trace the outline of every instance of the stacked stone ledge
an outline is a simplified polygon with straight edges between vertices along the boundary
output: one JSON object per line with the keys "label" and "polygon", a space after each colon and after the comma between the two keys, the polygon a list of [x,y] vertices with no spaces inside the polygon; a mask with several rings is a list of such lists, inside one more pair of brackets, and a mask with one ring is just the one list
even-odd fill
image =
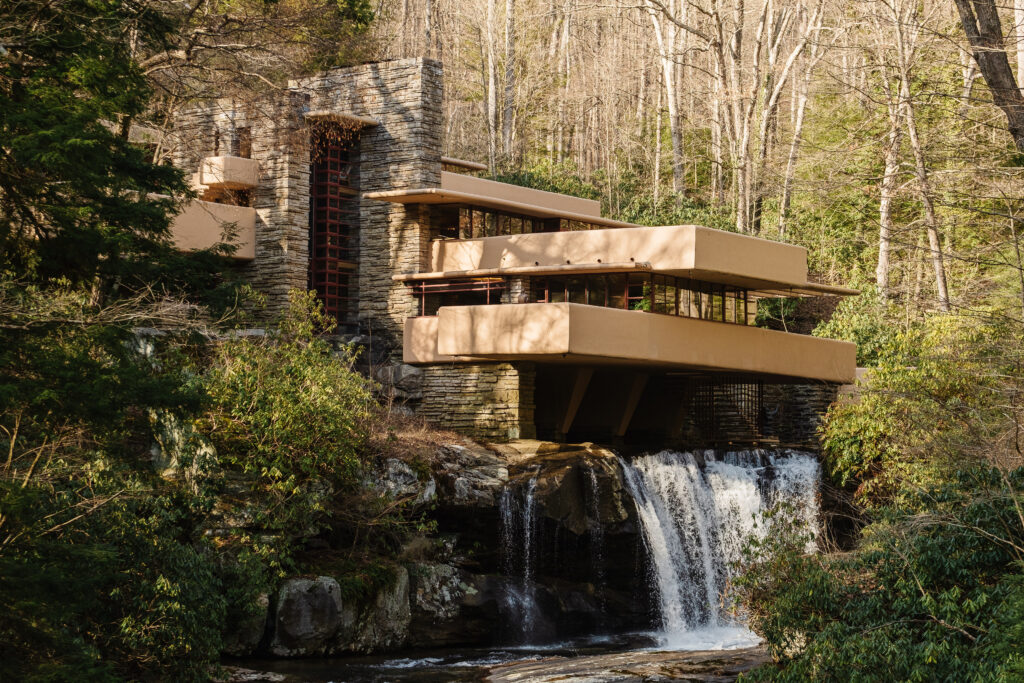
{"label": "stacked stone ledge", "polygon": [[485,364],[434,365],[425,368],[423,383],[423,398],[419,407],[418,414],[435,425],[485,440],[494,441],[534,437],[534,370],[531,364],[494,363]]}

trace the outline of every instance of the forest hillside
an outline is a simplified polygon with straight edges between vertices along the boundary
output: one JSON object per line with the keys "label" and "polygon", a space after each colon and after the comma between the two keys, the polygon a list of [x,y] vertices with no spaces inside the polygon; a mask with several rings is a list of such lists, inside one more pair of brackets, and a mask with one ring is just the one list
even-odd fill
{"label": "forest hillside", "polygon": [[[229,244],[184,256],[170,244],[169,222],[193,193],[160,144],[133,136],[136,129],[167,130],[177,111],[215,95],[251,100],[293,78],[343,64],[425,55],[444,63],[446,155],[485,162],[493,178],[600,200],[607,216],[647,225],[696,223],[806,246],[814,279],[863,292],[826,311],[779,299],[761,307],[759,323],[854,341],[866,374],[856,398],[834,405],[821,433],[830,512],[820,554],[806,555],[806,532],[779,515],[767,541],[749,546],[735,592],[773,660],[751,676],[774,680],[1024,680],[1024,260],[1024,3],[998,7],[992,0],[613,0],[599,4],[567,0],[261,0],[164,2],[160,0],[3,0],[0,20],[0,680],[210,680],[252,603],[283,578],[330,562],[347,595],[361,596],[392,580],[393,561],[410,535],[432,527],[420,511],[374,492],[363,475],[389,456],[418,461],[441,437],[390,411],[352,353],[329,344],[332,325],[311,296],[295,291],[290,309],[261,334],[247,333],[263,302],[227,265]],[[212,533],[213,521],[234,514],[225,499],[244,503],[255,533]]]}

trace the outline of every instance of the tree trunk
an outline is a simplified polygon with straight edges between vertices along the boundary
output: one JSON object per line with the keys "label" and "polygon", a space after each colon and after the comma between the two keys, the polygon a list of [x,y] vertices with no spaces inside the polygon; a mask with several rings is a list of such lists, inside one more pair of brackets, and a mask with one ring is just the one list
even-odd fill
{"label": "tree trunk", "polygon": [[903,112],[906,123],[908,136],[915,159],[915,170],[922,203],[924,207],[927,232],[933,267],[935,274],[939,309],[949,313],[950,304],[937,218],[931,193],[926,164],[917,131],[913,104],[910,98],[909,86],[905,79],[901,81]]}
{"label": "tree trunk", "polygon": [[424,18],[425,47],[424,54],[428,57],[440,57],[433,53],[433,47],[432,32],[434,17],[434,0],[425,0],[425,20]]}
{"label": "tree trunk", "polygon": [[958,115],[962,118],[966,118],[970,107],[972,94],[974,83],[979,75],[976,62],[970,53],[963,53],[965,58],[965,62],[963,66],[963,85],[961,95],[961,104],[958,110]]}
{"label": "tree trunk", "polygon": [[[682,192],[685,186],[685,180],[682,162],[682,140],[681,121],[678,103],[677,74],[678,66],[676,62],[675,48],[679,29],[673,21],[678,19],[672,9],[659,9],[656,5],[648,3],[647,7],[658,49],[666,98],[672,148],[672,173],[673,191],[677,193]],[[666,12],[671,14],[671,19],[663,16]]]}
{"label": "tree trunk", "polygon": [[802,140],[802,131],[808,98],[809,78],[802,78],[800,84],[796,99],[796,107],[793,134],[789,151],[784,179],[779,218],[779,238],[784,239],[786,235],[788,218],[791,204],[792,188],[795,176],[795,169]]}
{"label": "tree trunk", "polygon": [[762,7],[753,45],[751,49],[752,63],[748,70],[750,81],[743,99],[743,113],[736,158],[736,164],[738,169],[736,219],[738,232],[754,234],[757,227],[754,220],[755,170],[755,156],[751,153],[754,119],[760,97],[762,76],[762,49],[767,35],[770,45],[773,28],[773,0],[764,0]]}
{"label": "tree trunk", "polygon": [[1018,276],[1020,300],[1021,302],[1022,320],[1024,320],[1024,262],[1022,262],[1022,252],[1019,232],[1017,226],[1017,219],[1013,214],[1011,208],[1010,223],[1010,228],[1014,246],[1016,261],[1016,268]]}
{"label": "tree trunk", "polygon": [[716,86],[713,96],[712,105],[711,138],[712,167],[711,190],[713,205],[720,206],[724,204],[725,200],[724,173],[722,139],[722,111],[719,90]]}
{"label": "tree trunk", "polygon": [[497,142],[498,129],[497,120],[496,70],[494,48],[495,0],[488,0],[487,8],[486,31],[487,42],[486,47],[487,80],[486,109],[488,136],[488,162],[489,170],[492,175],[496,172]]}
{"label": "tree trunk", "polygon": [[916,124],[915,107],[910,88],[911,78],[911,64],[916,52],[915,42],[921,28],[917,21],[917,5],[909,4],[906,9],[894,9],[895,33],[899,73],[899,103],[914,158],[916,178],[921,201],[923,205],[931,258],[934,271],[939,309],[945,312],[950,311],[950,304],[938,221],[931,190],[927,167]]}
{"label": "tree trunk", "polygon": [[1007,119],[1009,131],[1018,150],[1024,153],[1024,97],[1019,89],[1006,53],[1000,19],[994,0],[954,0],[966,35],[971,46],[974,58],[993,96],[993,101],[1003,112]]}
{"label": "tree trunk", "polygon": [[891,237],[893,232],[892,213],[892,204],[898,183],[899,160],[902,137],[902,126],[897,106],[894,102],[889,105],[890,128],[884,153],[884,172],[880,189],[879,222],[879,240],[878,263],[876,269],[876,286],[880,295],[884,298],[889,298]]}
{"label": "tree trunk", "polygon": [[1013,4],[1014,14],[1014,36],[1016,52],[1017,78],[1019,84],[1023,75],[1024,77],[1024,0],[1014,0]]}
{"label": "tree trunk", "polygon": [[513,142],[513,134],[515,119],[514,113],[516,78],[515,72],[516,58],[516,41],[514,17],[515,0],[506,0],[505,7],[506,12],[505,29],[505,69],[504,96],[502,118],[502,156],[505,164],[514,163]]}

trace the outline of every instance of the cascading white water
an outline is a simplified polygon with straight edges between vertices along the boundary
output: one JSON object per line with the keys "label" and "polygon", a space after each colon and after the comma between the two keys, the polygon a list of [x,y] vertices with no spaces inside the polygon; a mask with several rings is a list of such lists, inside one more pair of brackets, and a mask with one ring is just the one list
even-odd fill
{"label": "cascading white water", "polygon": [[588,465],[585,471],[587,480],[587,507],[590,542],[590,557],[595,587],[595,596],[600,607],[598,628],[603,631],[604,625],[604,617],[607,607],[605,578],[604,529],[601,522],[600,505],[600,486],[597,473],[592,465]]}
{"label": "cascading white water", "polygon": [[501,531],[505,574],[516,578],[516,583],[507,585],[506,604],[514,618],[520,640],[528,642],[533,631],[536,614],[536,604],[534,580],[535,560],[535,523],[536,511],[535,492],[538,479],[534,475],[523,488],[521,500],[514,488],[505,488],[499,502],[502,527]]}
{"label": "cascading white water", "polygon": [[621,462],[627,487],[634,498],[653,566],[653,578],[659,594],[664,646],[686,649],[737,646],[755,643],[756,637],[726,613],[721,600],[734,562],[740,559],[744,543],[752,536],[764,533],[763,515],[779,503],[788,503],[813,536],[817,528],[819,464],[813,455],[797,451],[769,451],[756,449],[719,455],[712,451],[685,453],[666,451]]}

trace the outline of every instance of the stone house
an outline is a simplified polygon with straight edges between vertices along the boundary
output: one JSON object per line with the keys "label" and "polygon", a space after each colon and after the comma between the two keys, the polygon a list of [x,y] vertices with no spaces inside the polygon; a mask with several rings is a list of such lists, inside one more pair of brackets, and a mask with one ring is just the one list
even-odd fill
{"label": "stone house", "polygon": [[851,295],[856,291],[809,282],[804,248],[693,225],[644,227],[604,218],[596,201],[509,185],[482,178],[483,165],[443,157],[442,68],[436,61],[418,58],[341,68],[294,81],[281,94],[242,104],[225,98],[186,111],[177,118],[172,141],[174,163],[191,174],[199,196],[175,221],[173,234],[182,250],[212,246],[229,226],[238,269],[266,297],[269,315],[281,311],[292,288],[314,289],[342,333],[372,340],[384,361],[375,374],[399,384],[415,381],[407,406],[438,426],[491,440],[538,437],[688,444],[812,442],[816,418],[855,372],[855,347],[849,343],[763,329],[752,325],[759,298]]}

